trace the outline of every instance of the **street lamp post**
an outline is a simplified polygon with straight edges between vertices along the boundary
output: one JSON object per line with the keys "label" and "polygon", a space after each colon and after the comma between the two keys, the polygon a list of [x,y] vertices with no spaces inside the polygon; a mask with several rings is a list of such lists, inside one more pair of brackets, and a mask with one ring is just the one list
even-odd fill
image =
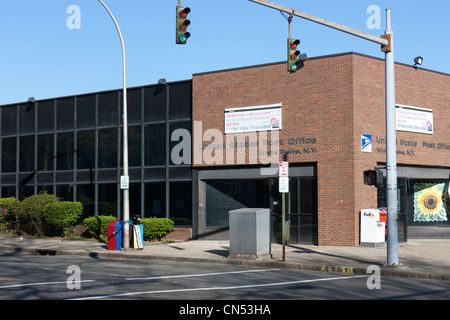
{"label": "street lamp post", "polygon": [[123,241],[125,250],[129,249],[130,239],[129,216],[129,185],[128,178],[129,180],[128,167],[128,135],[127,112],[127,98],[126,75],[126,60],[124,43],[121,31],[116,20],[114,16],[109,9],[102,0],[99,0],[111,17],[115,25],[118,32],[121,43],[122,50],[123,70],[123,176],[127,181],[125,186],[120,186],[123,190],[123,208],[124,234]]}

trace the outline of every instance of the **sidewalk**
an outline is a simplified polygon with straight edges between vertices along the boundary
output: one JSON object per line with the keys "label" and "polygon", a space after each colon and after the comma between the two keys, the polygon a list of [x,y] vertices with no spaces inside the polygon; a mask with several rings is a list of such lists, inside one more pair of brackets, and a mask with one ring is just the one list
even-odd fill
{"label": "sidewalk", "polygon": [[271,252],[273,258],[256,260],[240,259],[229,259],[229,241],[220,241],[194,240],[170,243],[146,243],[143,249],[130,249],[126,251],[115,251],[107,250],[107,244],[95,241],[83,241],[48,239],[38,239],[14,237],[0,237],[0,251],[13,252],[22,252],[35,254],[88,256],[102,258],[142,259],[155,260],[165,260],[185,262],[237,264],[262,267],[281,268],[352,274],[367,274],[367,268],[372,265],[380,266],[381,275],[443,280],[450,280],[450,239],[412,239],[405,243],[399,244],[399,260],[400,266],[390,267],[384,266],[387,254],[386,248],[341,247],[319,246],[295,244],[285,245],[285,262],[282,261],[282,244],[272,244]]}

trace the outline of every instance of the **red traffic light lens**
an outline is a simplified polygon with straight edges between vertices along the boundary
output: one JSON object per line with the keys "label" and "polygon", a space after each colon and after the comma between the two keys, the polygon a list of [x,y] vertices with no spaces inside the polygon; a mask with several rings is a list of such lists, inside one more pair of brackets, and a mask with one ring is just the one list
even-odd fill
{"label": "red traffic light lens", "polygon": [[190,8],[186,8],[182,10],[179,15],[182,19],[183,18],[187,17],[187,16],[190,12]]}
{"label": "red traffic light lens", "polygon": [[298,40],[293,41],[290,46],[293,50],[294,49],[300,44],[300,40],[296,39]]}

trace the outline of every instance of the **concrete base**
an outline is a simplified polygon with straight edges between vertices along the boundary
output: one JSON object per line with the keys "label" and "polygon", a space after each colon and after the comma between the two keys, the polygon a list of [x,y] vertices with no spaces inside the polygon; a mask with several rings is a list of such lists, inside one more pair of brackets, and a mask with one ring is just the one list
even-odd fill
{"label": "concrete base", "polygon": [[268,260],[272,258],[272,255],[270,254],[258,254],[260,255],[254,254],[229,254],[228,259],[233,259],[252,260]]}
{"label": "concrete base", "polygon": [[361,248],[362,247],[377,248],[384,248],[385,246],[385,242],[373,243],[365,243],[364,242],[360,243]]}

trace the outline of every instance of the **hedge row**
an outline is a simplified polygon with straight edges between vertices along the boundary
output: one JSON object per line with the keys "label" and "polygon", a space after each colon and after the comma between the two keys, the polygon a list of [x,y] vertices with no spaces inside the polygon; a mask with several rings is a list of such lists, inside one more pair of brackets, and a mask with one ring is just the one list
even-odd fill
{"label": "hedge row", "polygon": [[[154,217],[150,218],[145,218],[140,220],[140,222],[143,226],[143,234],[144,240],[149,241],[156,240],[160,240],[165,237],[168,233],[172,231],[174,226],[174,222],[170,219],[166,218],[157,218]],[[91,237],[100,238],[107,235],[107,227],[110,222],[118,219],[113,216],[93,216],[95,217],[90,217],[83,220],[83,224],[86,228],[85,235]]]}
{"label": "hedge row", "polygon": [[17,199],[13,197],[0,199],[0,231],[21,234],[44,236],[66,236],[70,234],[73,227],[82,213],[82,204],[79,202],[72,202],[60,201],[60,199],[53,195],[43,192],[26,198],[21,202]]}

